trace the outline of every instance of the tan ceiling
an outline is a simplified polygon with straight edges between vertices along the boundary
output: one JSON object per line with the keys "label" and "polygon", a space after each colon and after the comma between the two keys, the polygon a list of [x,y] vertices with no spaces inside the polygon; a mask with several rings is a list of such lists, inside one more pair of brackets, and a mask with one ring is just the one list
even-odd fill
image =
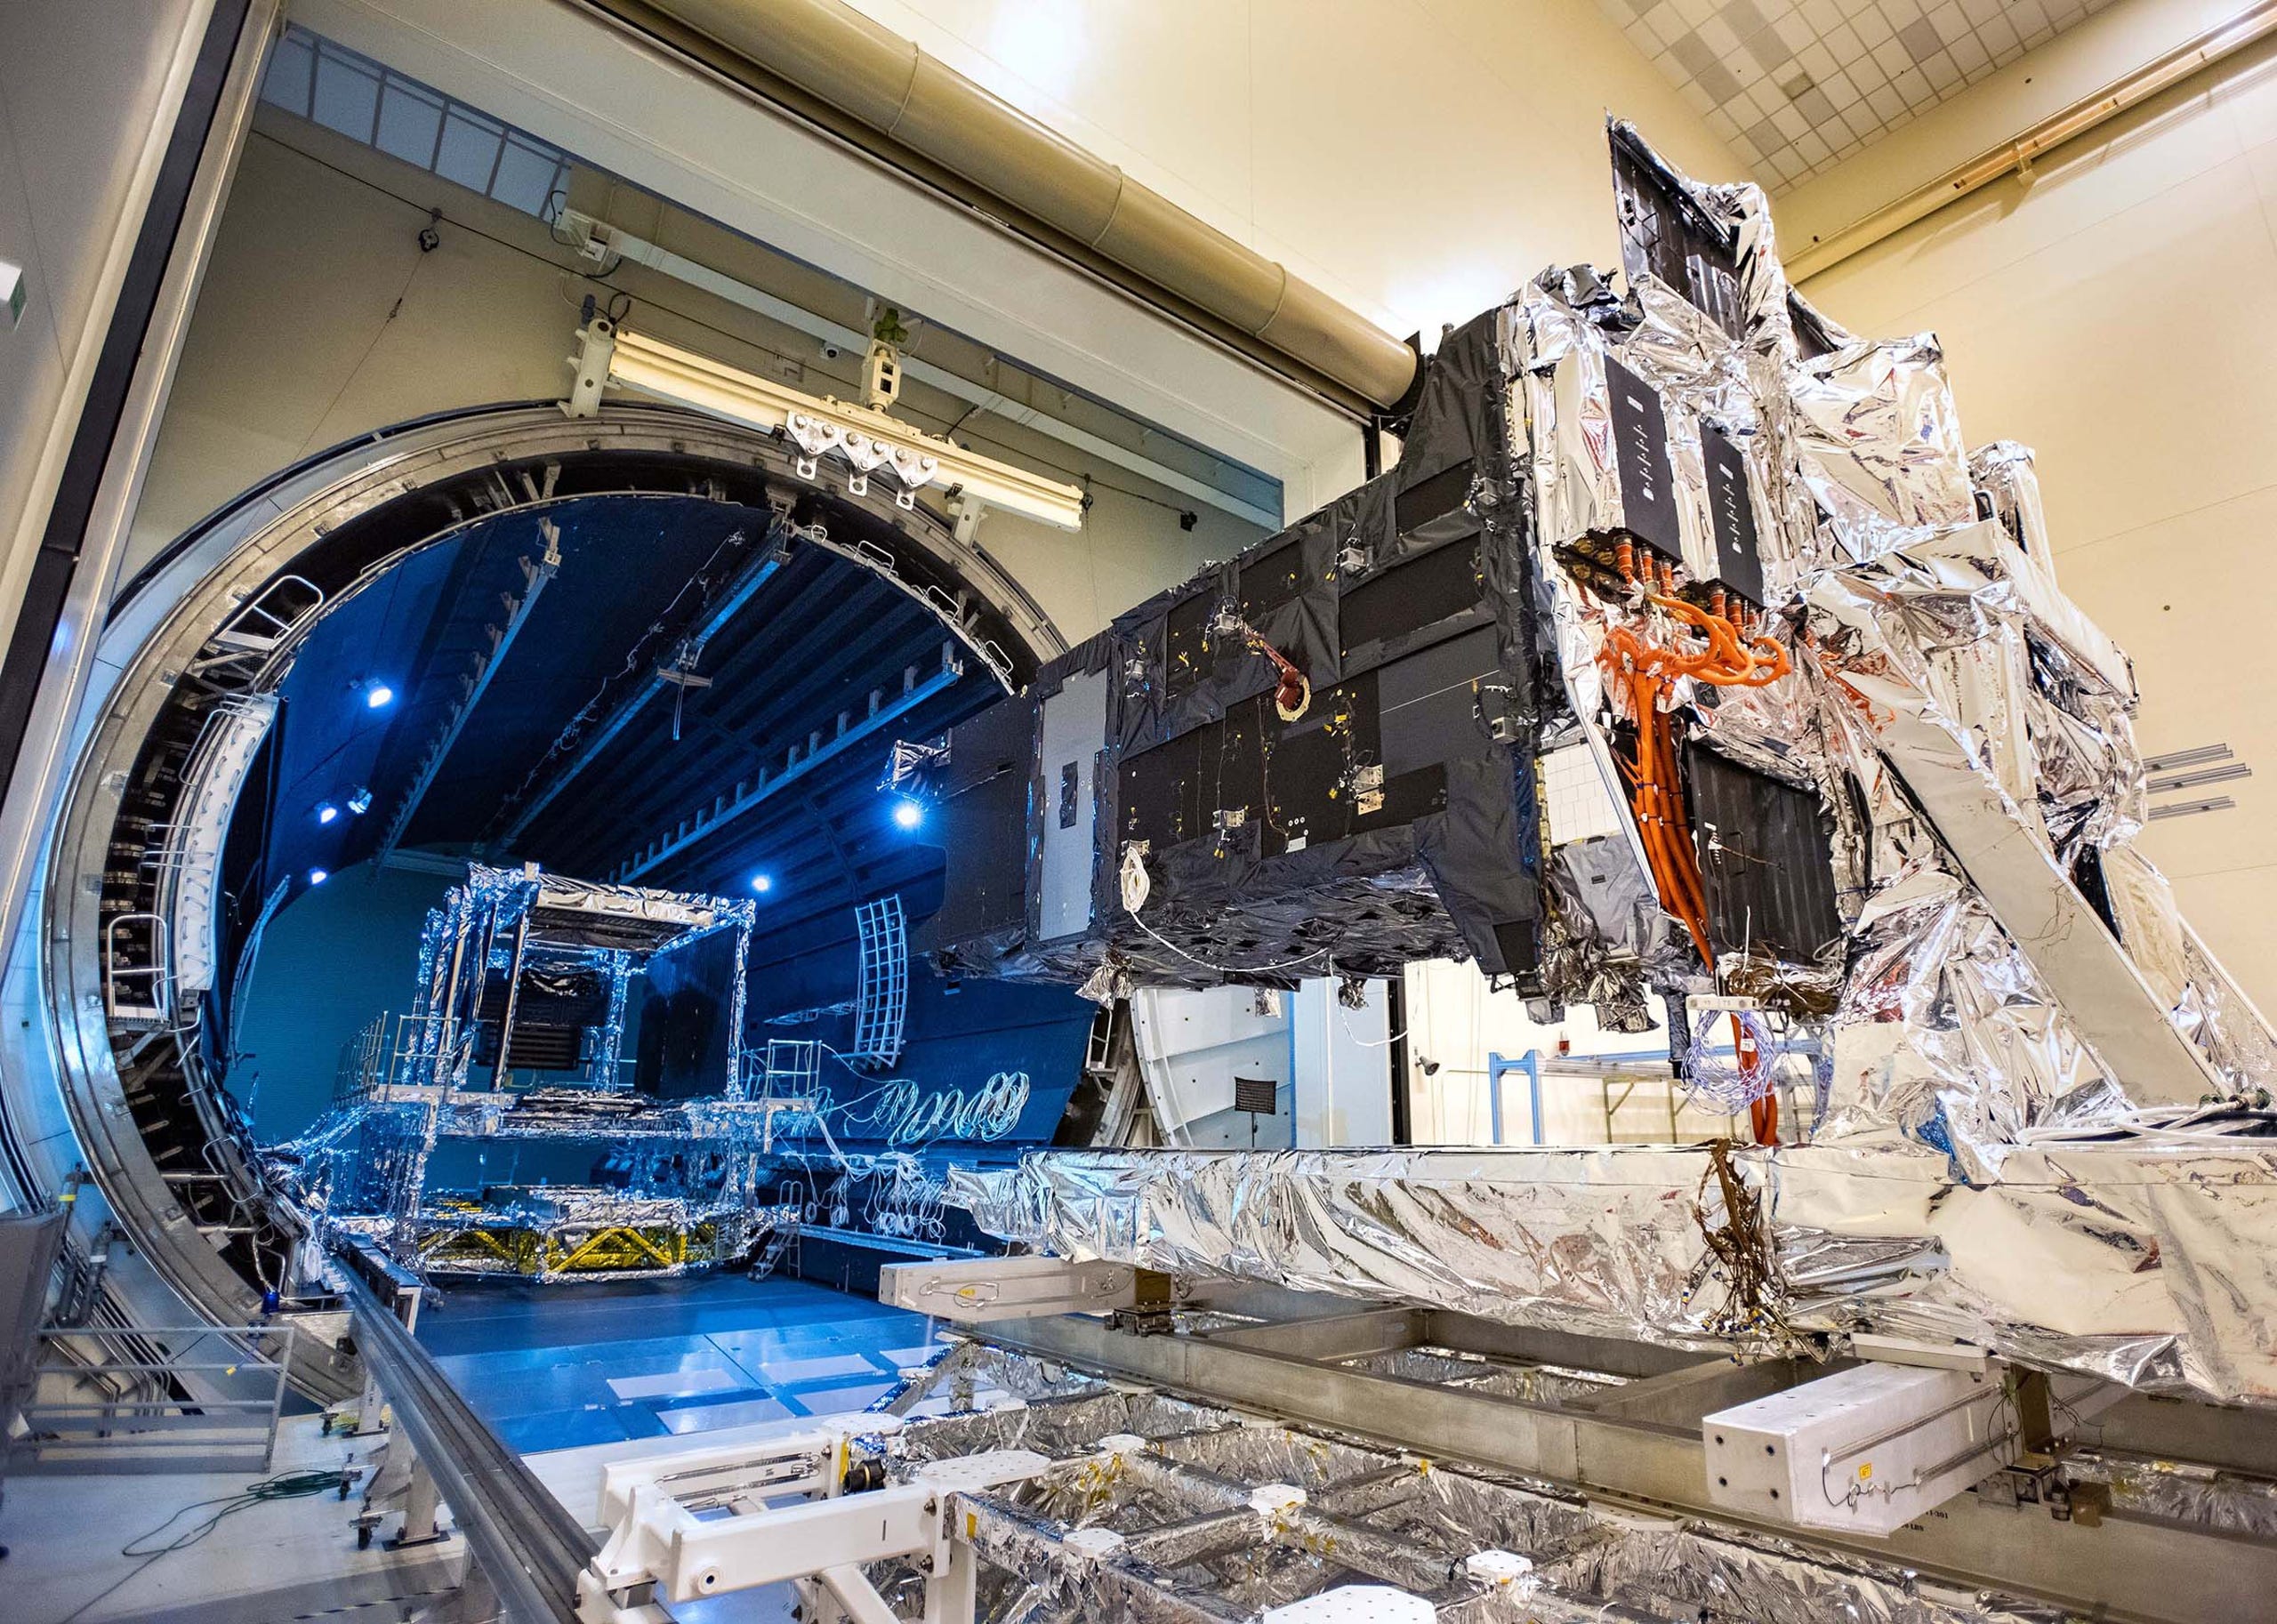
{"label": "tan ceiling", "polygon": [[1792,185],[1823,170],[2117,0],[1597,0],[1599,6],[1754,170],[1754,178],[1773,190]]}

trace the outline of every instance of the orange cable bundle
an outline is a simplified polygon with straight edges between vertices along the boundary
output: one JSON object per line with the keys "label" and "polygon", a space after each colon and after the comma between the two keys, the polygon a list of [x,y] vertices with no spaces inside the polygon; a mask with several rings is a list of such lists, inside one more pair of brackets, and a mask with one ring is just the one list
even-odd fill
{"label": "orange cable bundle", "polygon": [[1275,699],[1276,712],[1284,722],[1300,720],[1310,705],[1311,691],[1309,681],[1302,671],[1245,620],[1235,619],[1231,623],[1249,648],[1268,659],[1277,672]]}
{"label": "orange cable bundle", "polygon": [[[1708,932],[1704,885],[1689,833],[1672,729],[1665,725],[1661,703],[1679,678],[1689,677],[1719,687],[1764,687],[1791,672],[1791,661],[1778,641],[1761,633],[1743,637],[1728,615],[1719,591],[1716,611],[1707,611],[1673,595],[1672,570],[1660,565],[1661,592],[1650,591],[1652,560],[1646,560],[1647,601],[1706,638],[1705,647],[1689,650],[1667,647],[1641,637],[1628,624],[1615,624],[1609,632],[1598,657],[1615,689],[1624,695],[1637,728],[1636,763],[1627,769],[1632,808],[1653,877],[1669,910],[1684,924],[1711,977],[1716,968]],[[1777,1103],[1768,1094],[1750,1105],[1750,1122],[1759,1145],[1777,1142]],[[1620,543],[1619,565],[1625,579],[1637,580],[1632,546]],[[1734,1044],[1745,1041],[1734,1017]]]}

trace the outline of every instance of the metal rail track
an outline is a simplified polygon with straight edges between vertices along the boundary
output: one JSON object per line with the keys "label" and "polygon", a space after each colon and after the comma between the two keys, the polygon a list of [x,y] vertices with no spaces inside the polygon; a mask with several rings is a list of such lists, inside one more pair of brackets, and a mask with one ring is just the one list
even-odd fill
{"label": "metal rail track", "polygon": [[1962,1586],[2042,1598],[2109,1624],[2243,1624],[2267,1618],[2267,1597],[2277,1593],[2277,1545],[2225,1532],[2122,1513],[2107,1514],[2099,1526],[2053,1521],[2041,1508],[2003,1508],[1965,1494],[1884,1542],[1750,1524],[1711,1503],[1697,1414],[1754,1395],[1767,1369],[1708,1361],[1650,1375],[1596,1406],[1531,1403],[1365,1372],[1342,1362],[1399,1346],[1438,1345],[1589,1369],[1592,1341],[1426,1310],[1366,1310],[1194,1336],[1141,1336],[1083,1314],[1002,1322],[978,1328],[984,1342],[1113,1379],[1137,1380],[1185,1397],[1352,1434],[1444,1459],[1554,1480],[1643,1508],[1743,1526],[1884,1564],[1894,1563]]}
{"label": "metal rail track", "polygon": [[432,1476],[480,1573],[495,1591],[505,1617],[518,1624],[575,1624],[577,1577],[599,1548],[598,1542],[475,1412],[396,1315],[351,1274],[348,1292],[358,1350],[391,1407],[394,1420]]}

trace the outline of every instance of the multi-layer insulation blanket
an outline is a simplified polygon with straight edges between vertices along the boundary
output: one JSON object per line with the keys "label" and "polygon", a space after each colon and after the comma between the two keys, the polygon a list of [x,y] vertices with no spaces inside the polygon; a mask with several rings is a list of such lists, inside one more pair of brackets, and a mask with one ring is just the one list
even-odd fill
{"label": "multi-layer insulation blanket", "polygon": [[[1087,980],[1092,990],[1384,973],[1417,956],[1464,954],[1550,1010],[1587,1003],[1605,1027],[1643,1033],[1663,1017],[1678,1080],[1748,1121],[1754,1147],[1502,1154],[1348,1152],[1258,1158],[1049,1156],[965,1193],[996,1232],[1074,1255],[1251,1277],[1661,1340],[1812,1340],[1865,1328],[1987,1343],[2019,1359],[2231,1397],[2277,1398],[2271,1030],[2187,925],[2136,840],[2146,816],[2129,661],[2061,591],[2030,452],[2005,441],[1968,451],[1933,335],[1870,341],[1839,331],[1788,286],[1760,190],[1686,181],[1619,125],[1612,132],[1624,274],[1553,269],[1446,340],[1419,386],[1401,464],[1343,501],[1130,615],[949,743],[948,806],[994,796],[1026,840],[951,870],[971,929],[949,932],[944,957],[967,970]],[[1808,1146],[1780,1122],[1774,1078],[1810,1056],[1819,1096]]]}

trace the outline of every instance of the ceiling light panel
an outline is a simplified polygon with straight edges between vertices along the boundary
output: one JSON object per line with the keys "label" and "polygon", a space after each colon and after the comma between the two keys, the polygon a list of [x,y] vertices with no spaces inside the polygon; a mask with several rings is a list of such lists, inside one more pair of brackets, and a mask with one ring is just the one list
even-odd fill
{"label": "ceiling light panel", "polygon": [[1598,0],[1599,8],[1665,76],[1768,188],[1791,185],[1817,173],[2117,0]]}

